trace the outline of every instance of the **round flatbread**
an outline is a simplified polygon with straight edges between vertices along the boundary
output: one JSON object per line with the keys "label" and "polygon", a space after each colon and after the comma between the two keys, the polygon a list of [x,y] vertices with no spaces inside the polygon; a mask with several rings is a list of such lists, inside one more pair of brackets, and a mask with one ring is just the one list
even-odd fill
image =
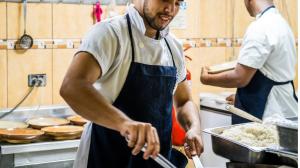
{"label": "round flatbread", "polygon": [[79,126],[65,125],[67,126],[59,126],[45,127],[40,130],[44,131],[47,134],[55,136],[66,136],[70,135],[81,134],[83,130],[83,127]]}
{"label": "round flatbread", "polygon": [[65,119],[61,118],[49,117],[41,117],[37,118],[33,118],[28,120],[27,122],[31,127],[40,129],[40,128],[52,126],[66,125],[69,124],[69,121]]}
{"label": "round flatbread", "polygon": [[39,130],[27,128],[16,128],[14,129],[0,129],[0,136],[2,139],[17,140],[28,140],[35,139],[44,134],[44,132]]}
{"label": "round flatbread", "polygon": [[23,122],[14,121],[0,120],[0,129],[7,129],[22,128],[27,128],[28,126],[29,125]]}
{"label": "round flatbread", "polygon": [[72,122],[73,124],[82,126],[88,122],[88,120],[84,119],[84,118],[78,115],[73,115],[75,116],[71,116],[67,118],[70,122],[71,120],[71,124]]}

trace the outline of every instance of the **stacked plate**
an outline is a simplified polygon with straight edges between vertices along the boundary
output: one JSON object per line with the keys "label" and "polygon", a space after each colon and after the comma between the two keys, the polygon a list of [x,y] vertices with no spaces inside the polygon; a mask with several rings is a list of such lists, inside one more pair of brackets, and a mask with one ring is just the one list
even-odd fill
{"label": "stacked plate", "polygon": [[41,129],[41,130],[45,132],[46,135],[49,135],[53,137],[53,139],[58,140],[68,140],[80,138],[81,135],[83,130],[83,127],[81,126],[66,125],[64,126],[57,126],[45,127]]}

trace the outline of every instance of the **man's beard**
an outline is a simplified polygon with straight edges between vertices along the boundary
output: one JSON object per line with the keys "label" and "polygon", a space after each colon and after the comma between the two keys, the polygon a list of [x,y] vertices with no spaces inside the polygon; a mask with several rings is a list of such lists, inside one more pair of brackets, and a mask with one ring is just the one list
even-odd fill
{"label": "man's beard", "polygon": [[169,23],[165,26],[160,26],[155,23],[155,20],[156,16],[164,15],[168,15],[167,14],[159,13],[155,16],[153,17],[150,16],[150,11],[147,6],[146,3],[148,2],[144,2],[143,13],[144,16],[146,21],[150,27],[158,31],[164,30],[168,25]]}

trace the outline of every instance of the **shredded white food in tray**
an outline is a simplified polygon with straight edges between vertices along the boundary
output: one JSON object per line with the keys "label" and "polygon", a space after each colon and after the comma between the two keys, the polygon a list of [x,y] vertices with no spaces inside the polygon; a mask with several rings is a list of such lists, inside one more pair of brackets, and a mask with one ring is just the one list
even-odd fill
{"label": "shredded white food in tray", "polygon": [[254,147],[267,147],[275,145],[278,145],[278,136],[276,128],[274,125],[265,125],[257,123],[250,123],[242,125],[236,126],[235,126],[229,129],[224,130],[221,136],[240,142],[240,143]]}

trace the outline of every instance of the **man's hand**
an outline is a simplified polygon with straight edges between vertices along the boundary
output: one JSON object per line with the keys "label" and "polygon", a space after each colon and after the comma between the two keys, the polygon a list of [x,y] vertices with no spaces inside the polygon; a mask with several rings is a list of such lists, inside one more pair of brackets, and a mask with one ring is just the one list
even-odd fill
{"label": "man's hand", "polygon": [[208,72],[209,68],[207,67],[202,67],[201,72],[200,80],[202,84],[207,84],[207,83],[209,76]]}
{"label": "man's hand", "polygon": [[241,88],[247,86],[255,74],[257,70],[257,69],[243,65],[238,63],[235,68],[235,69],[227,71],[214,74],[210,74],[208,73],[209,69],[208,67],[203,67],[202,70],[200,78],[201,83],[205,85],[209,85],[213,86],[229,88]]}
{"label": "man's hand", "polygon": [[159,139],[156,128],[154,127],[149,123],[145,123],[133,121],[126,121],[122,124],[121,128],[122,128],[120,132],[122,136],[124,136],[128,141],[128,147],[133,148],[132,153],[133,155],[137,155],[141,150],[147,142],[147,146],[146,150],[143,155],[144,159],[148,159],[150,156],[157,157],[160,151],[160,144]]}
{"label": "man's hand", "polygon": [[226,101],[228,101],[228,104],[234,105],[235,101],[235,94],[233,94],[229,96],[226,98]]}
{"label": "man's hand", "polygon": [[197,129],[190,129],[190,130],[186,132],[186,137],[185,141],[186,141],[184,145],[185,152],[188,157],[188,158],[192,159],[192,156],[196,155],[199,156],[203,151],[203,145],[201,135],[201,130]]}

